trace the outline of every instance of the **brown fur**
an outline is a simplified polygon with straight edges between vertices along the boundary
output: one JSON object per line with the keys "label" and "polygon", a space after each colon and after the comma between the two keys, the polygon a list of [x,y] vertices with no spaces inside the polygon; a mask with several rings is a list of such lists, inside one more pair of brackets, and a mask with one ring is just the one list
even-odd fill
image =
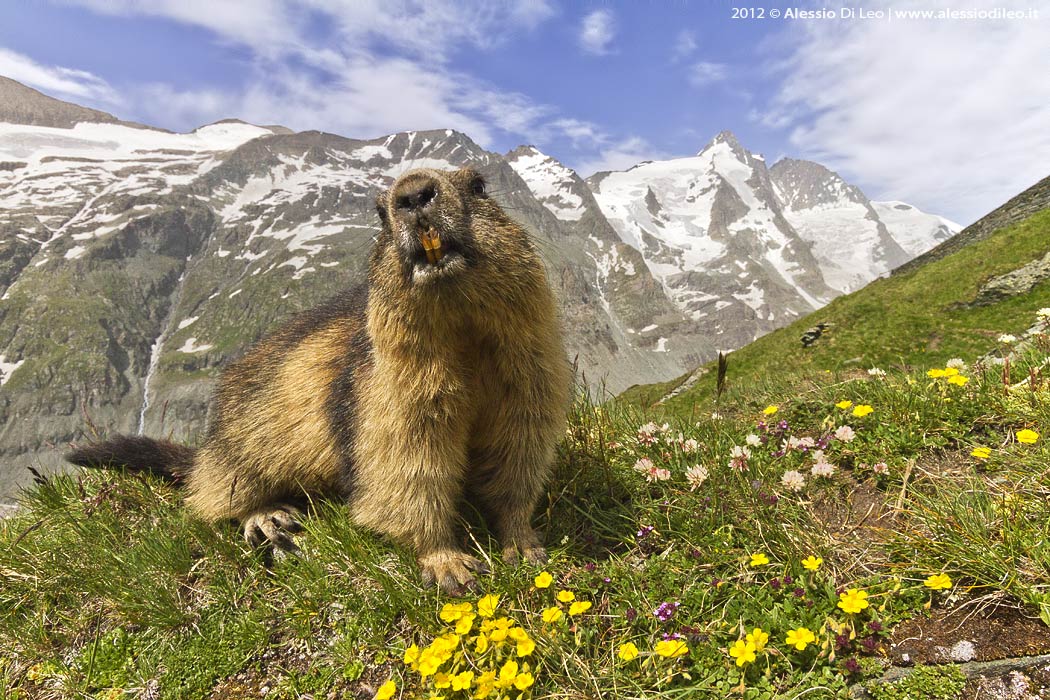
{"label": "brown fur", "polygon": [[[482,507],[503,545],[505,555],[540,561],[546,556],[530,520],[547,479],[568,406],[571,380],[553,298],[540,260],[526,233],[486,196],[478,173],[465,169],[453,173],[421,169],[404,174],[376,203],[384,223],[371,257],[368,286],[296,318],[256,346],[223,373],[210,432],[186,476],[189,506],[208,520],[236,519],[244,523],[247,538],[291,546],[286,533],[296,528],[294,503],[306,496],[338,494],[348,499],[354,521],[415,548],[425,577],[451,590],[470,583],[481,564],[460,549],[456,532],[457,506],[468,495]],[[422,226],[434,226],[441,238],[444,257],[439,266],[427,265],[415,233]],[[94,454],[113,454],[87,446],[69,457],[76,463],[91,464]]]}

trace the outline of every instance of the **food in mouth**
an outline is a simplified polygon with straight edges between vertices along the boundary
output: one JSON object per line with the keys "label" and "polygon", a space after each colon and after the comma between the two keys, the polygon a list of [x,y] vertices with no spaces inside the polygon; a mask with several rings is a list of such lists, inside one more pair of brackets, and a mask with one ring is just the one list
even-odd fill
{"label": "food in mouth", "polygon": [[420,231],[420,240],[424,249],[428,264],[435,265],[441,260],[444,255],[442,251],[442,243],[439,235],[434,227],[430,227],[429,230]]}

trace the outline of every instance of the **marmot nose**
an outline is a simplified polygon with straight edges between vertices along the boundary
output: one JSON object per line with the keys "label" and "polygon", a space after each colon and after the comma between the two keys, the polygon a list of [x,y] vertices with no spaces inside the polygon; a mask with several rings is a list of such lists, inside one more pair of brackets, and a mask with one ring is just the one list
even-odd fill
{"label": "marmot nose", "polygon": [[396,209],[410,211],[422,209],[434,199],[437,191],[436,184],[433,180],[429,179],[414,179],[401,183],[394,195]]}

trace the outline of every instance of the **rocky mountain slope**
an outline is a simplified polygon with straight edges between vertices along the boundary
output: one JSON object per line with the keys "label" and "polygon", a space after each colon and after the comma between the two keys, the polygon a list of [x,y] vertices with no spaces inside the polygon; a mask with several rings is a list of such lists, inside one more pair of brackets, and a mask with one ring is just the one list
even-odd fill
{"label": "rocky mountain slope", "polygon": [[[669,378],[816,308],[837,294],[804,232],[793,227],[779,189],[761,160],[724,133],[695,158],[650,164],[585,180],[530,146],[501,155],[484,150],[464,135],[453,131],[407,132],[367,141],[225,120],[182,135],[118,121],[114,116],[58,101],[5,79],[0,102],[0,498],[28,479],[28,467],[56,469],[64,443],[83,438],[86,425],[193,440],[204,429],[208,398],[220,367],[281,320],[363,279],[367,254],[378,223],[373,206],[374,195],[410,167],[476,167],[488,177],[493,196],[533,233],[562,304],[569,350],[592,390],[616,392],[632,384]],[[874,260],[872,277],[889,264]]]}

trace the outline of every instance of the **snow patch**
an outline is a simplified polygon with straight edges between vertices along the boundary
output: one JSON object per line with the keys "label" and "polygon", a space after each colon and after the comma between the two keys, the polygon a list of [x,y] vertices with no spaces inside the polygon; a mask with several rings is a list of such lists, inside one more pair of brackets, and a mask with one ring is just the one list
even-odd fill
{"label": "snow patch", "polygon": [[6,356],[0,353],[0,386],[4,385],[9,380],[11,376],[25,361],[24,359],[12,363],[6,361]]}
{"label": "snow patch", "polygon": [[181,347],[177,349],[177,352],[190,354],[195,353],[203,352],[210,349],[213,346],[210,344],[196,345],[196,337],[189,337]]}

